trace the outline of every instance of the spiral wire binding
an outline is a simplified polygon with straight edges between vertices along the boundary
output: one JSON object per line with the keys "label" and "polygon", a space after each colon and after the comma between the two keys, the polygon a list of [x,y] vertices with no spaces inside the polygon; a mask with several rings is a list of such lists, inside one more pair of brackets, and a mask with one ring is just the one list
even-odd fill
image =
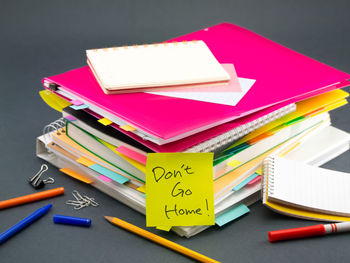
{"label": "spiral wire binding", "polygon": [[59,130],[62,128],[63,128],[62,131],[64,134],[65,130],[64,128],[66,124],[66,120],[62,117],[55,121],[48,124],[43,128],[43,133],[44,137],[46,136],[50,136],[51,132],[52,132],[56,131],[59,136],[60,134]]}
{"label": "spiral wire binding", "polygon": [[[264,174],[263,179],[264,177],[262,184],[263,182],[263,193],[266,194],[266,190],[267,191],[267,195],[270,196],[274,194],[274,182],[275,184],[274,178],[274,174],[275,160],[274,156],[270,156],[266,158],[263,163],[263,170]],[[265,200],[265,195],[264,197]]]}
{"label": "spiral wire binding", "polygon": [[88,50],[85,52],[104,52],[120,50],[124,49],[135,48],[145,48],[155,46],[153,47],[162,46],[174,45],[183,44],[197,43],[200,41],[198,40],[187,41],[183,40],[185,41],[179,41],[165,42],[149,44],[144,44],[134,45],[124,46],[112,47],[93,49]]}
{"label": "spiral wire binding", "polygon": [[184,152],[211,152],[240,138],[247,134],[256,129],[293,111],[297,108],[295,104],[290,104],[255,120],[246,124],[240,126],[234,129],[229,131],[222,134],[221,135],[189,148]]}

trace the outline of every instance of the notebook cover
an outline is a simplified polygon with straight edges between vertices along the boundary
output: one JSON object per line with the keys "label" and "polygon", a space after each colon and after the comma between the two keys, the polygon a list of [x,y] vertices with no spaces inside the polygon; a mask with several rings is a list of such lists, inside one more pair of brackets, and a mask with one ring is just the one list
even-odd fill
{"label": "notebook cover", "polygon": [[257,80],[255,84],[240,102],[235,107],[142,93],[106,95],[99,86],[88,66],[47,78],[46,80],[60,85],[62,89],[74,94],[79,98],[95,105],[119,117],[131,125],[144,131],[156,137],[166,139],[200,129],[201,130],[239,118],[256,111],[278,103],[285,102],[291,103],[334,89],[343,87],[349,84],[350,75],[314,60],[241,27],[226,23],[217,25],[171,40],[176,41],[203,40],[208,46],[220,63],[234,63],[238,76]]}

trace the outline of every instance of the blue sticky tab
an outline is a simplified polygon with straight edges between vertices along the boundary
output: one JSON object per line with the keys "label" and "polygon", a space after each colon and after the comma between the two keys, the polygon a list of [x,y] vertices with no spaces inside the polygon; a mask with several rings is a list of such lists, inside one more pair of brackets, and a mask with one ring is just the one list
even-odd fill
{"label": "blue sticky tab", "polygon": [[83,105],[71,105],[69,106],[75,110],[79,110],[88,108],[89,107],[85,104],[81,104]]}
{"label": "blue sticky tab", "polygon": [[141,195],[145,198],[146,198],[146,194],[144,193]]}
{"label": "blue sticky tab", "polygon": [[237,191],[244,187],[247,184],[251,181],[258,176],[260,175],[256,173],[255,173],[251,175],[244,180],[233,188],[233,191]]}
{"label": "blue sticky tab", "polygon": [[250,211],[248,207],[243,204],[240,205],[226,212],[215,218],[215,223],[220,227],[236,219],[249,212]]}
{"label": "blue sticky tab", "polygon": [[130,181],[130,179],[123,176],[106,168],[102,166],[97,164],[94,164],[88,167],[95,171],[121,184],[123,184],[129,181]]}

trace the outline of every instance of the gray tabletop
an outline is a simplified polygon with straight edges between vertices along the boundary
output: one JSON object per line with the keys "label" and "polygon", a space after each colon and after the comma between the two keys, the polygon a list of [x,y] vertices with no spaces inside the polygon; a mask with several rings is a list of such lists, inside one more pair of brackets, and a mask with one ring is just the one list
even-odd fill
{"label": "gray tabletop", "polygon": [[[167,1],[10,1],[0,0],[0,171],[0,201],[34,191],[25,180],[36,173],[43,161],[35,157],[35,138],[41,134],[44,125],[58,118],[60,114],[47,106],[39,97],[38,91],[42,89],[41,80],[45,76],[57,74],[86,64],[85,50],[90,48],[158,42],[225,21],[243,26],[291,48],[346,72],[350,72],[350,25],[348,17],[350,1]],[[117,216],[145,229],[145,217],[97,190],[65,176],[50,164],[47,174],[55,178],[56,184],[45,187],[48,189],[64,185],[67,194],[56,198],[0,211],[0,233],[41,206],[52,202],[53,207],[49,214],[7,242],[0,246],[0,262],[9,262],[185,262],[189,259],[111,225],[104,220],[103,215]],[[345,234],[272,244],[267,241],[267,232],[271,230],[310,225],[315,222],[299,220],[273,213],[258,202],[251,207],[251,212],[240,219],[221,228],[213,227],[190,239],[181,238],[174,234],[150,230],[180,244],[220,261],[265,262],[313,262],[344,261],[350,258],[349,242],[350,234]],[[76,212],[65,204],[74,188],[94,198],[102,205],[96,208],[90,207]],[[93,223],[90,229],[53,224],[52,217],[54,213],[91,218]],[[349,105],[331,112],[333,125],[350,133]],[[324,166],[339,171],[350,172],[350,153],[347,152]]]}

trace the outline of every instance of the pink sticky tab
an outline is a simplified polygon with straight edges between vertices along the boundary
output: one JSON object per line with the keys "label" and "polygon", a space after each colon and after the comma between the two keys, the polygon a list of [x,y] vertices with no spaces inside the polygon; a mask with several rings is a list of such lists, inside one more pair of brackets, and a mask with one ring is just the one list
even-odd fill
{"label": "pink sticky tab", "polygon": [[247,185],[253,185],[254,184],[261,179],[261,176],[260,175],[258,176],[249,182]]}
{"label": "pink sticky tab", "polygon": [[114,150],[116,151],[127,156],[128,157],[136,161],[145,165],[146,165],[147,160],[147,156],[144,155],[130,149],[124,146],[121,146]]}
{"label": "pink sticky tab", "polygon": [[99,175],[99,179],[101,179],[101,180],[106,182],[110,182],[113,181],[109,178],[105,176],[101,175],[100,177]]}
{"label": "pink sticky tab", "polygon": [[64,117],[66,119],[71,121],[75,121],[77,119],[71,115],[68,115]]}
{"label": "pink sticky tab", "polygon": [[74,105],[79,106],[84,104],[84,103],[78,100],[73,100],[70,102]]}

